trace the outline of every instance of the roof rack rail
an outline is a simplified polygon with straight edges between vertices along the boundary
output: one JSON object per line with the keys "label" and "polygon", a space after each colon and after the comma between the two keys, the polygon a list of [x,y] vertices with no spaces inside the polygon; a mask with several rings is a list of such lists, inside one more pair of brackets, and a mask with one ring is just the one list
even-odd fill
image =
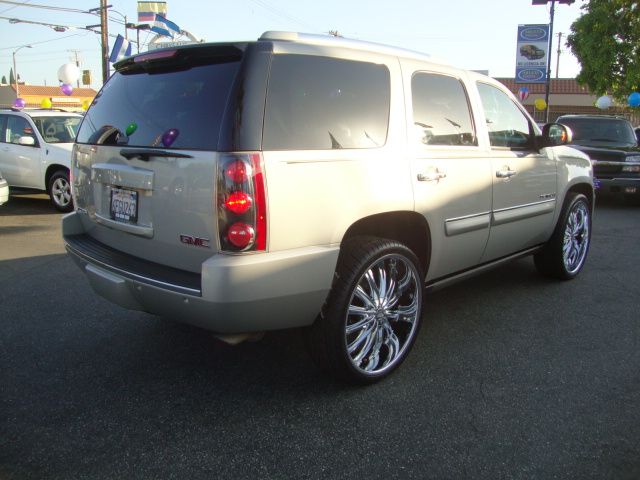
{"label": "roof rack rail", "polygon": [[283,41],[294,42],[311,45],[326,46],[331,46],[361,50],[384,54],[411,58],[428,61],[441,64],[450,65],[444,60],[424,53],[389,45],[329,35],[284,31],[266,31],[260,36],[259,40]]}

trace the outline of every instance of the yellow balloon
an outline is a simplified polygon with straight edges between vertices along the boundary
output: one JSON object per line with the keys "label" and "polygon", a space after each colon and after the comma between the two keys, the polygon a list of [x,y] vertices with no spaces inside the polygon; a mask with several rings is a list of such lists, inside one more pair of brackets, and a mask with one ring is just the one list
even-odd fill
{"label": "yellow balloon", "polygon": [[539,98],[535,100],[534,104],[536,109],[539,110],[544,110],[547,106],[547,105],[544,99],[540,98]]}
{"label": "yellow balloon", "polygon": [[85,111],[88,110],[88,109],[90,105],[90,101],[88,100],[84,100],[81,105],[83,110]]}
{"label": "yellow balloon", "polygon": [[41,102],[40,104],[41,108],[48,109],[49,109],[52,107],[52,103],[50,99],[48,98],[44,98]]}

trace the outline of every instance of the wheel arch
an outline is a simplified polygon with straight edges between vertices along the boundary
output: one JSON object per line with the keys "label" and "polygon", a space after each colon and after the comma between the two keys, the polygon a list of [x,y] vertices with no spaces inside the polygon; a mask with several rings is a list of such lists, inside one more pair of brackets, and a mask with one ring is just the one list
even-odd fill
{"label": "wheel arch", "polygon": [[46,170],[45,175],[44,182],[45,180],[45,190],[49,190],[49,184],[50,180],[54,173],[61,170],[69,172],[69,168],[61,164],[54,163],[54,164],[49,165]]}
{"label": "wheel arch", "polygon": [[587,183],[577,183],[570,186],[567,191],[565,195],[565,201],[570,193],[577,193],[585,195],[589,202],[592,211],[593,210],[594,204],[595,195],[594,194],[594,190],[591,184]]}
{"label": "wheel arch", "polygon": [[372,215],[358,220],[348,228],[343,237],[342,244],[347,240],[356,236],[374,236],[398,241],[408,247],[418,258],[423,275],[427,274],[431,253],[431,233],[427,220],[418,213],[410,211],[393,211]]}

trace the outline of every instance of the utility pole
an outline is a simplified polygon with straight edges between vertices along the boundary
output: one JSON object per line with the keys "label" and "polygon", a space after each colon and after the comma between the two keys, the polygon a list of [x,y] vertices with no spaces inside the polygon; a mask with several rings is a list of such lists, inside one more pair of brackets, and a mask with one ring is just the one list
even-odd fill
{"label": "utility pole", "polygon": [[108,19],[107,15],[108,11],[107,0],[101,0],[100,3],[101,35],[102,59],[102,69],[103,85],[108,80],[110,71],[109,63],[108,38]]}
{"label": "utility pole", "polygon": [[[79,56],[80,50],[69,49],[71,50],[67,50],[75,55],[75,63],[79,70],[80,70],[80,65]],[[77,84],[77,88],[80,88],[80,80],[78,77]]]}
{"label": "utility pole", "polygon": [[559,64],[561,52],[561,42],[563,34],[562,32],[558,32],[558,47],[557,51],[556,72],[556,79],[560,78],[559,77]]}

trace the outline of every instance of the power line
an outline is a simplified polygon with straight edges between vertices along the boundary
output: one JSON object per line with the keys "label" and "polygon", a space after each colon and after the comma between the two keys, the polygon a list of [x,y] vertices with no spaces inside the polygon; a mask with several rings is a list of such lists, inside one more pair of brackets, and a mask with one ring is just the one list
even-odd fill
{"label": "power line", "polygon": [[96,15],[92,13],[85,10],[60,7],[38,4],[33,4],[24,2],[20,2],[5,0],[0,0],[0,4],[1,3],[12,5],[15,7],[29,7],[70,13],[80,13]]}
{"label": "power line", "polygon": [[[18,6],[18,5],[14,6],[13,6],[1,11],[0,10],[0,14],[7,12],[18,7]],[[24,6],[28,3],[32,1],[31,0],[27,0],[20,5],[19,6],[23,6]]]}
{"label": "power line", "polygon": [[298,24],[315,31],[315,28],[311,25],[302,20],[291,15],[269,4],[263,0],[250,0],[255,4],[270,12],[275,15]]}

